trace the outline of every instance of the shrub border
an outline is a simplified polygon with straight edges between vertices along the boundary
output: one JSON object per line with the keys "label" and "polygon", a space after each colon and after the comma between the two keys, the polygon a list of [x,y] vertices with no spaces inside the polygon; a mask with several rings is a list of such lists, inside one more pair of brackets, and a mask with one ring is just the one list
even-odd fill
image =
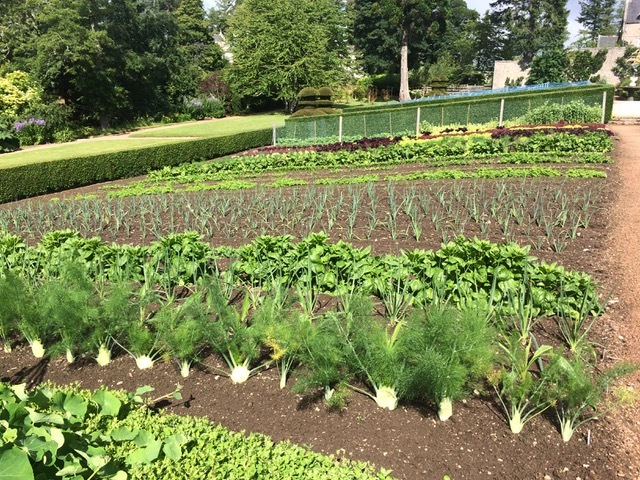
{"label": "shrub border", "polygon": [[144,174],[152,170],[199,160],[207,160],[235,153],[252,148],[268,145],[272,139],[272,129],[263,129],[220,137],[207,138],[109,153],[51,161],[47,161],[3,169],[0,168],[0,203],[3,203],[106,181],[116,180]]}

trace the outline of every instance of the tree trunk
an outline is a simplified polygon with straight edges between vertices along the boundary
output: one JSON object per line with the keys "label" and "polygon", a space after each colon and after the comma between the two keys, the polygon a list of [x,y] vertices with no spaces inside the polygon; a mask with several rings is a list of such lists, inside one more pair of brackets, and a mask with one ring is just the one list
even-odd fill
{"label": "tree trunk", "polygon": [[408,60],[409,27],[409,25],[403,25],[400,56],[400,78],[399,101],[404,102],[410,100],[409,85]]}

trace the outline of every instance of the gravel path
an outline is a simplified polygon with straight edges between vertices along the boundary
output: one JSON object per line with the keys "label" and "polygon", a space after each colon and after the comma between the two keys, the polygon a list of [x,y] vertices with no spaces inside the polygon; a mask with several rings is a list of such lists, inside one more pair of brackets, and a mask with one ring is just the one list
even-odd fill
{"label": "gravel path", "polygon": [[[616,307],[612,319],[616,333],[613,346],[615,356],[620,359],[640,363],[640,125],[610,125],[611,130],[616,133],[615,159],[618,167],[620,181],[616,205],[612,213],[610,244],[608,254],[617,279],[614,295],[619,298],[620,305]],[[621,464],[618,474],[619,478],[629,478],[640,479],[640,401],[640,374],[625,380],[624,385],[635,392],[636,401],[634,405],[616,414],[614,419],[620,432],[621,454],[620,458],[629,457],[629,461]]]}

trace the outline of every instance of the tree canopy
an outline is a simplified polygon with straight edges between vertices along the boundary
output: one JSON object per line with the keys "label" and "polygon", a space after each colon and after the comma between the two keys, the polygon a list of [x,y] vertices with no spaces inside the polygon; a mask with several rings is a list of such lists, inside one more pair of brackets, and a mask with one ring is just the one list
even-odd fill
{"label": "tree canopy", "polygon": [[519,58],[526,64],[530,64],[537,53],[545,51],[563,49],[565,42],[568,38],[568,19],[567,0],[496,0],[491,3],[491,18],[496,28],[497,37],[501,43],[499,50],[502,58],[508,59]]}
{"label": "tree canopy", "polygon": [[274,2],[259,0],[246,0],[236,6],[230,16],[227,38],[230,42],[233,61],[227,71],[227,78],[235,95],[246,99],[265,97],[284,102],[286,111],[292,111],[298,93],[303,87],[339,84],[345,75],[348,58],[345,27],[345,13],[339,0],[281,0]]}

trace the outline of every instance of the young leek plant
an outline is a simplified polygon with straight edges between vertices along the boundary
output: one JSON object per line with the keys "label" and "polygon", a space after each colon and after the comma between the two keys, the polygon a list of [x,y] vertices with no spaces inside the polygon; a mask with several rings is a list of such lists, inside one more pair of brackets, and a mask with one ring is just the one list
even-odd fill
{"label": "young leek plant", "polygon": [[208,318],[204,301],[204,295],[203,291],[197,291],[185,299],[182,304],[170,303],[164,304],[156,314],[153,322],[159,333],[161,347],[178,360],[181,377],[185,378],[189,376],[192,364],[198,360],[198,356],[204,348]]}
{"label": "young leek plant", "polygon": [[250,297],[245,294],[239,311],[229,306],[227,300],[222,294],[219,279],[211,278],[206,293],[207,314],[216,316],[215,320],[209,324],[208,333],[208,339],[210,346],[222,356],[229,368],[229,372],[221,371],[235,383],[244,383],[258,370],[266,365],[260,365],[250,370],[251,362],[260,357],[260,347],[263,334],[259,325],[252,324],[248,318],[250,306]]}
{"label": "young leek plant", "polygon": [[439,420],[444,421],[453,415],[453,401],[466,397],[471,383],[485,377],[494,367],[494,329],[488,324],[486,311],[470,309],[461,311],[447,306],[435,306],[422,310],[415,310],[408,316],[406,331],[399,346],[407,358],[406,367],[408,374],[407,397],[418,399],[425,397],[437,404]]}

